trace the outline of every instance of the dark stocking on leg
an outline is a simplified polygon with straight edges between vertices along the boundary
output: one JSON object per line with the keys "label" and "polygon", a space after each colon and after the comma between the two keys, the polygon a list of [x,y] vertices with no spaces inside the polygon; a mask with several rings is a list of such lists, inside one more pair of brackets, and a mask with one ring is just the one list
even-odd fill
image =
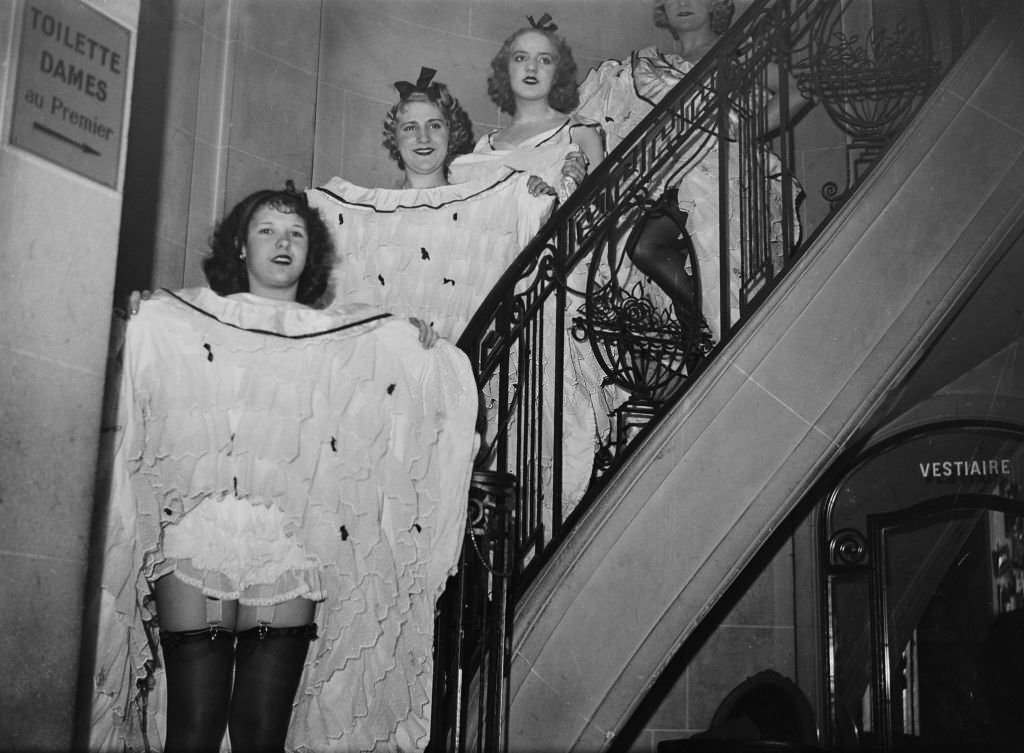
{"label": "dark stocking on leg", "polygon": [[685,229],[687,214],[679,209],[675,191],[671,189],[640,219],[627,240],[626,251],[637,267],[646,274],[672,298],[677,316],[685,326],[692,326],[700,319],[694,278],[685,269],[690,241]]}
{"label": "dark stocking on leg", "polygon": [[294,699],[303,668],[310,641],[316,637],[316,625],[297,627],[259,627],[239,633],[236,657],[236,676],[231,705],[229,726],[232,749],[246,753],[283,753]]}
{"label": "dark stocking on leg", "polygon": [[167,734],[164,753],[217,753],[227,724],[234,655],[233,633],[225,630],[208,628],[199,630],[160,633],[165,668],[168,700],[167,709]]}

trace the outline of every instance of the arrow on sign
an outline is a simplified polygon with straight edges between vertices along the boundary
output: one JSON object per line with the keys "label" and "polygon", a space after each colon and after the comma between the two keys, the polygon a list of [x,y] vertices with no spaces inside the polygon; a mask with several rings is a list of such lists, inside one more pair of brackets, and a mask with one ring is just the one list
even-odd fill
{"label": "arrow on sign", "polygon": [[70,138],[38,122],[33,122],[33,128],[73,146],[88,154],[98,155],[101,153],[84,142],[77,142]]}

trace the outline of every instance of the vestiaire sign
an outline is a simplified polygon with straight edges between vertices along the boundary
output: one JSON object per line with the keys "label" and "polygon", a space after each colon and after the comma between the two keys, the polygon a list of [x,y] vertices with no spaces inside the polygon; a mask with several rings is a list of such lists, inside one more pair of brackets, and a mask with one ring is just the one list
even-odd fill
{"label": "vestiaire sign", "polygon": [[14,93],[10,143],[108,186],[116,187],[119,172],[127,86],[129,77],[130,31],[79,0],[27,0],[24,5]]}
{"label": "vestiaire sign", "polygon": [[989,458],[947,459],[918,462],[917,466],[922,478],[934,480],[965,479],[1001,476],[1011,477],[1013,469],[1011,459],[1005,458]]}
{"label": "vestiaire sign", "polygon": [[837,484],[829,510],[829,537],[847,529],[866,537],[868,517],[902,510],[922,502],[959,495],[995,495],[1021,503],[1024,515],[1024,427],[994,427],[967,425],[925,427],[891,438],[854,461],[842,481]]}

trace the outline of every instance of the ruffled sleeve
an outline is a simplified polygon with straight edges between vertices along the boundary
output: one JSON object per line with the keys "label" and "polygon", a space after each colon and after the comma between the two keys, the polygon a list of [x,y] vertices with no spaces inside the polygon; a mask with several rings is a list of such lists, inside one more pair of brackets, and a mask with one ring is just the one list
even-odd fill
{"label": "ruffled sleeve", "polygon": [[588,73],[579,89],[580,103],[575,111],[576,116],[598,123],[605,130],[607,151],[612,151],[674,86],[679,82],[692,65],[676,55],[662,53],[653,46],[634,51],[626,60],[606,60]]}

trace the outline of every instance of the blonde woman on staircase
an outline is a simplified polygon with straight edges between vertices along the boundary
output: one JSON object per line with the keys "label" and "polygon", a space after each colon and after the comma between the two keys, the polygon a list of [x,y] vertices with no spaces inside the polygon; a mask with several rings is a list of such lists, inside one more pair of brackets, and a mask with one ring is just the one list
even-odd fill
{"label": "blonde woman on staircase", "polygon": [[[341,254],[332,274],[328,297],[365,302],[408,316],[415,316],[432,325],[440,336],[456,342],[484,299],[549,216],[557,203],[553,185],[564,172],[579,182],[585,174],[577,162],[563,163],[567,146],[557,145],[561,155],[552,177],[539,176],[536,164],[490,159],[465,172],[461,161],[474,155],[459,155],[465,142],[453,114],[452,95],[444,84],[435,81],[436,70],[424,68],[415,82],[396,82],[397,100],[384,119],[384,145],[404,173],[400,188],[362,187],[338,177],[308,191],[311,203],[321,210]],[[565,380],[564,457],[571,458],[563,475],[563,498],[577,502],[590,482],[597,429],[591,394],[600,390],[599,368],[566,332],[573,349],[561,378]],[[549,477],[554,444],[548,439],[542,463]],[[545,371],[548,390],[554,382],[553,368]],[[550,424],[553,398],[544,404]],[[550,439],[554,432],[550,425],[544,430]]]}

